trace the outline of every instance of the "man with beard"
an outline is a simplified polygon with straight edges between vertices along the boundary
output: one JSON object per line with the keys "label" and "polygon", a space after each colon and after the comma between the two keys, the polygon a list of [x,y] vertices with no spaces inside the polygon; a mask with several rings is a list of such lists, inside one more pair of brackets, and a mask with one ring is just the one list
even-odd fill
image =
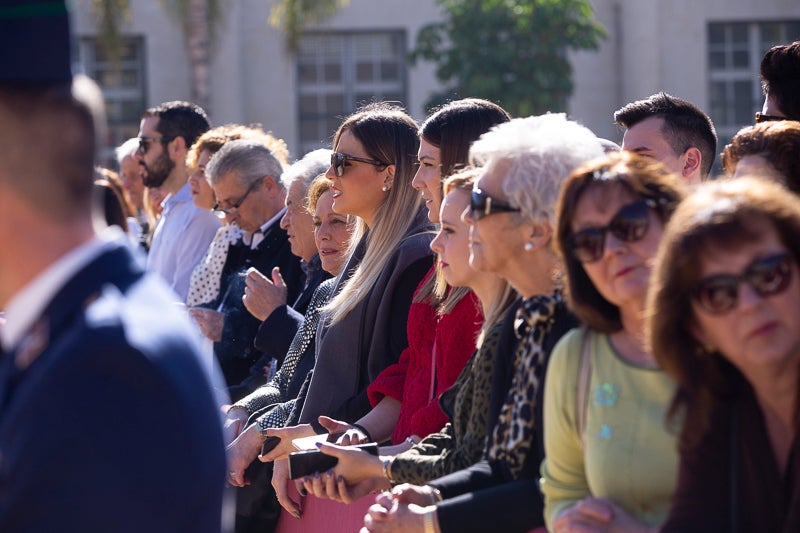
{"label": "man with beard", "polygon": [[203,257],[219,226],[220,222],[212,212],[196,207],[192,200],[188,183],[189,172],[186,166],[186,156],[189,149],[199,136],[211,127],[204,109],[188,102],[176,101],[165,103],[147,110],[142,117],[139,134],[139,146],[136,157],[142,169],[143,184],[149,188],[159,187],[170,194],[163,204],[163,212],[154,230],[147,266],[148,270],[161,274],[182,302],[186,300],[191,274],[196,265]]}

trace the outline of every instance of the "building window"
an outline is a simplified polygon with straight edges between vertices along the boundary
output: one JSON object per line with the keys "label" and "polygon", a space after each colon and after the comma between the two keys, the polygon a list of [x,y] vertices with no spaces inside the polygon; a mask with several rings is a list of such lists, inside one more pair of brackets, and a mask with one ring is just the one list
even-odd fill
{"label": "building window", "polygon": [[300,150],[298,156],[321,147],[330,147],[331,139],[343,117],[351,113],[361,104],[379,100],[397,101],[404,105],[406,98],[406,39],[403,31],[373,33],[315,33],[304,35],[297,56],[297,73]]}
{"label": "building window", "polygon": [[710,115],[716,127],[719,138],[720,150],[742,126],[753,124],[753,114],[761,109],[763,100],[760,84],[759,70],[761,59],[766,51],[777,44],[788,43],[800,39],[800,20],[776,22],[756,22],[710,23],[708,27],[708,58]]}
{"label": "building window", "polygon": [[100,159],[104,164],[114,166],[114,148],[126,140],[137,135],[141,115],[145,108],[145,80],[144,43],[142,38],[134,37],[124,37],[121,45],[119,62],[112,62],[105,49],[96,38],[82,38],[79,43],[79,55],[81,64],[86,74],[98,82],[103,91],[108,123],[108,134],[103,144],[104,148]]}

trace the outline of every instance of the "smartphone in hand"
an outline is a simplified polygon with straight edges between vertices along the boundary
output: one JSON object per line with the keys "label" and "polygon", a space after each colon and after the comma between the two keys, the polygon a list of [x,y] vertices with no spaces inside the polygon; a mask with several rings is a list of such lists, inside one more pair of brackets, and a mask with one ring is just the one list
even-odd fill
{"label": "smartphone in hand", "polygon": [[[307,450],[305,451],[293,452],[289,454],[289,471],[291,479],[295,479],[309,475],[318,472],[326,471],[334,467],[338,462],[338,458],[330,455],[325,454],[318,450]],[[376,456],[378,455],[378,445],[375,443],[367,443],[351,447],[360,449]]]}

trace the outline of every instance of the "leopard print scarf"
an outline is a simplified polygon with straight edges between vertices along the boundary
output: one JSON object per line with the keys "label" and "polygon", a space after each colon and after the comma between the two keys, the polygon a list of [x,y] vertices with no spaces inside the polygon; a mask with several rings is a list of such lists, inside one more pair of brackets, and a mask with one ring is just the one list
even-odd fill
{"label": "leopard print scarf", "polygon": [[515,323],[515,330],[520,342],[515,352],[513,380],[492,435],[487,455],[490,460],[500,460],[505,462],[512,476],[517,478],[524,465],[525,459],[533,443],[535,427],[536,394],[543,378],[544,362],[543,342],[553,326],[556,308],[564,302],[561,288],[557,287],[552,295],[537,295],[523,301],[517,312]]}

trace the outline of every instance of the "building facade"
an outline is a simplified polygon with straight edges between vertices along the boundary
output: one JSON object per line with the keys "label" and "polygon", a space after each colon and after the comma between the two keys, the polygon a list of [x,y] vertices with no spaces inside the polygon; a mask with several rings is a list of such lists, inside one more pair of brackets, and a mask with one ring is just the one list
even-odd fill
{"label": "building facade", "polygon": [[[282,32],[269,25],[270,0],[235,0],[224,3],[226,10],[218,28],[219,36],[210,66],[211,93],[209,109],[213,123],[259,123],[287,142],[295,158],[316,147],[327,146],[338,123],[360,103],[384,99],[400,102],[416,119],[424,119],[426,99],[439,88],[433,64],[422,62],[413,66],[407,61],[421,27],[441,17],[436,0],[352,0],[323,23],[307,29],[295,54],[287,53]],[[612,112],[623,105],[662,90],[696,103],[712,116],[723,143],[742,126],[752,123],[752,114],[762,106],[757,67],[765,50],[775,44],[800,39],[800,3],[795,0],[702,0],[592,0],[597,18],[609,32],[599,50],[573,53],[575,92],[569,102],[569,115],[605,138],[620,141],[622,132],[612,124]],[[81,65],[104,89],[111,125],[108,141],[109,148],[137,133],[140,113],[147,107],[164,101],[190,98],[190,74],[183,34],[177,21],[169,17],[157,0],[131,0],[131,18],[123,25],[124,44],[119,68],[114,67],[97,44],[96,22],[86,0],[77,0],[74,19]]]}

